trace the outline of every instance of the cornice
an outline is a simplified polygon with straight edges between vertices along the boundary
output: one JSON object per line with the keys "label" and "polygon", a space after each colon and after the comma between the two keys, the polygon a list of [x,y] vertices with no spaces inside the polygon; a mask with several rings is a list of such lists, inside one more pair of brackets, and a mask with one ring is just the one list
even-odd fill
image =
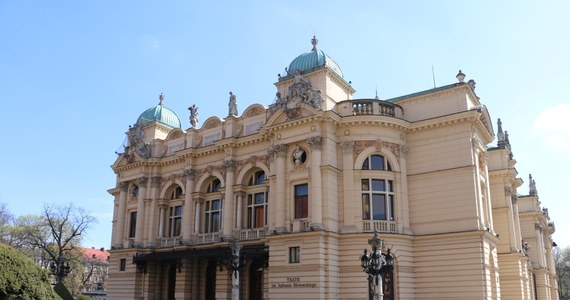
{"label": "cornice", "polygon": [[404,120],[392,117],[385,116],[371,115],[360,115],[356,116],[351,116],[343,117],[337,125],[342,128],[346,127],[369,126],[375,126],[388,127],[395,128],[402,131],[408,131],[410,123]]}
{"label": "cornice", "polygon": [[316,115],[313,115],[302,118],[296,119],[282,123],[276,124],[265,128],[260,132],[263,138],[266,138],[276,132],[290,128],[297,127],[301,125],[306,124],[316,123],[324,121],[325,117],[320,114]]}
{"label": "cornice", "polygon": [[516,170],[514,168],[510,168],[508,169],[504,169],[492,170],[488,171],[489,175],[489,177],[512,177],[514,178],[517,174]]}

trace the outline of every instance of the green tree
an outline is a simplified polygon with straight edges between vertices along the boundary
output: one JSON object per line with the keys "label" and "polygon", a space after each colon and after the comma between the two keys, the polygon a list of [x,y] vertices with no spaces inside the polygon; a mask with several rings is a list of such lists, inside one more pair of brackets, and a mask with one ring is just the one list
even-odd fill
{"label": "green tree", "polygon": [[566,300],[570,299],[570,246],[563,249],[556,247],[554,250],[554,256],[556,272],[558,279],[559,295],[561,300]]}
{"label": "green tree", "polygon": [[0,243],[0,299],[60,299],[53,290],[47,272],[35,264],[31,259],[12,247]]}
{"label": "green tree", "polygon": [[14,218],[12,214],[8,211],[7,206],[5,203],[0,203],[0,242],[5,243],[7,243],[10,237],[11,224]]}

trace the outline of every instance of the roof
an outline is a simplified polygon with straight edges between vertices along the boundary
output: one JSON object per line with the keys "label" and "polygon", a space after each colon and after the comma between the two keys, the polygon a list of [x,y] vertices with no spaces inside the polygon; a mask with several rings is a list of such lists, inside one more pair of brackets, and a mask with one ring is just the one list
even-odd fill
{"label": "roof", "polygon": [[157,122],[170,127],[175,128],[181,128],[181,124],[180,120],[176,114],[171,110],[162,104],[164,98],[162,93],[159,98],[160,100],[159,104],[155,107],[148,109],[141,114],[137,120],[136,125],[143,127],[152,123],[153,122]]}
{"label": "roof", "polygon": [[394,103],[411,98],[440,91],[450,89],[462,84],[464,83],[454,83],[452,84],[451,84],[439,87],[410,94],[397,97],[385,100],[385,101]]}
{"label": "roof", "polygon": [[90,258],[95,258],[99,260],[106,261],[109,259],[110,253],[103,248],[98,249],[93,247],[91,248],[84,248],[84,254],[85,258],[92,259]]}
{"label": "roof", "polygon": [[331,57],[326,54],[321,50],[316,48],[318,41],[314,36],[312,40],[313,47],[311,51],[300,55],[295,58],[290,64],[287,71],[291,74],[295,74],[298,70],[302,73],[312,70],[324,67],[328,68],[334,72],[341,77],[343,77],[342,71],[340,67]]}

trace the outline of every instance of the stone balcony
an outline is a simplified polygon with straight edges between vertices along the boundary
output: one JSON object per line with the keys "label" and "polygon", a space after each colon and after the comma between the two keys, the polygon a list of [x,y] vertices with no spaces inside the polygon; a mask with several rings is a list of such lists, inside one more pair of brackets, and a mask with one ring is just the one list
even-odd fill
{"label": "stone balcony", "polygon": [[339,102],[336,106],[335,110],[342,116],[354,116],[371,115],[392,117],[399,118],[403,118],[404,112],[403,108],[399,105],[390,102],[374,99],[353,99],[355,100],[350,100]]}

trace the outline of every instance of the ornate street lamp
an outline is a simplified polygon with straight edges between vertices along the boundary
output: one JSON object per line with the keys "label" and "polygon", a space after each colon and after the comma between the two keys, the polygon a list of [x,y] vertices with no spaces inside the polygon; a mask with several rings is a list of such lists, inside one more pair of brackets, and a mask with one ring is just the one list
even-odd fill
{"label": "ornate street lamp", "polygon": [[382,289],[380,291],[376,291],[376,287],[380,286],[379,283],[379,278],[382,278],[393,270],[393,257],[389,248],[384,256],[381,251],[384,241],[378,237],[376,229],[373,238],[368,240],[368,244],[372,247],[370,254],[366,248],[361,258],[361,266],[364,272],[368,274],[368,284],[369,300],[374,300],[376,295],[376,299],[381,299]]}
{"label": "ornate street lamp", "polygon": [[65,262],[65,258],[61,255],[58,260],[59,261],[52,261],[51,260],[49,269],[51,273],[55,276],[56,282],[57,283],[61,283],[66,276],[70,273],[71,269],[68,262]]}
{"label": "ornate street lamp", "polygon": [[244,263],[241,261],[240,252],[243,245],[239,244],[235,239],[229,243],[231,252],[229,256],[224,258],[219,262],[220,272],[223,265],[230,273],[232,281],[232,287],[231,300],[239,300],[239,294],[240,288],[239,283],[240,279],[239,276],[240,270]]}

